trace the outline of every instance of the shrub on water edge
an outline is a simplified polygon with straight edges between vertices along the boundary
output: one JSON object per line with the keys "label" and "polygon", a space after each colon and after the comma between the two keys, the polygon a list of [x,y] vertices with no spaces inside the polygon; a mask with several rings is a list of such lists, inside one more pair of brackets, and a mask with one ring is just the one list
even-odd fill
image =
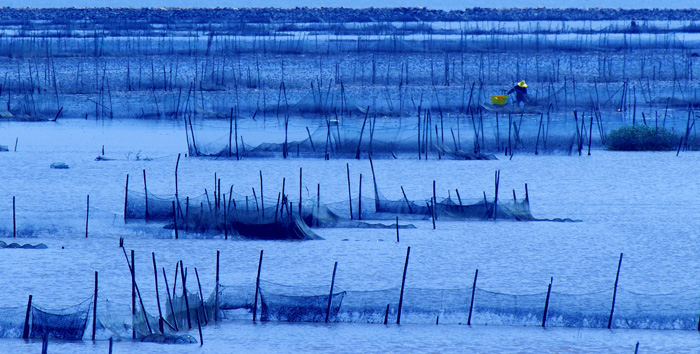
{"label": "shrub on water edge", "polygon": [[606,141],[606,149],[620,151],[661,151],[674,150],[676,146],[677,142],[676,136],[670,131],[664,128],[651,127],[644,125],[639,125],[635,126],[625,126],[610,132],[607,136]]}

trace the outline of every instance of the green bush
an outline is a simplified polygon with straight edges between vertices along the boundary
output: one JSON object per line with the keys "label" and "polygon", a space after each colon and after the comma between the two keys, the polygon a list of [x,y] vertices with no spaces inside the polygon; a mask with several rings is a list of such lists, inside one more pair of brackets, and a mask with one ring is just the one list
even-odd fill
{"label": "green bush", "polygon": [[607,150],[626,151],[661,151],[674,150],[676,146],[677,142],[676,136],[671,132],[664,128],[656,128],[643,125],[625,126],[611,132],[607,135],[606,146]]}

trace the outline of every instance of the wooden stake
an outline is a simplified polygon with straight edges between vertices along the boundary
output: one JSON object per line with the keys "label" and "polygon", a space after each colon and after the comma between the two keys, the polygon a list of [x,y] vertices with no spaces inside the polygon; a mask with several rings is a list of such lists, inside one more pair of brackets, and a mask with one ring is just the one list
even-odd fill
{"label": "wooden stake", "polygon": [[361,192],[362,194],[362,174],[360,174],[359,179],[359,185],[358,194],[359,192],[358,201],[358,220],[362,220],[362,214],[361,216],[362,207],[361,209],[362,204],[361,201],[362,203],[361,196],[362,198]]}
{"label": "wooden stake", "polygon": [[261,170],[259,170],[260,186],[260,198],[261,202],[262,218],[266,217],[265,216],[264,211],[264,204],[263,185],[263,179]]}
{"label": "wooden stake", "polygon": [[174,277],[174,283],[173,287],[172,296],[174,299],[175,295],[177,282],[179,271],[179,269],[180,261],[176,262],[176,267]]}
{"label": "wooden stake", "polygon": [[[163,315],[160,301],[159,296],[158,277],[157,268],[154,251],[153,253],[152,251],[152,258],[154,274],[155,287],[157,304],[160,323],[162,323]],[[161,333],[163,333],[163,329],[161,325],[160,327]]]}
{"label": "wooden stake", "polygon": [[260,279],[261,267],[263,256],[263,250],[260,250],[260,255],[258,269],[256,280],[255,296],[254,300],[253,313],[253,322],[255,322],[256,321],[257,309],[258,296],[259,292]]}
{"label": "wooden stake", "polygon": [[548,312],[549,303],[552,285],[553,281],[553,277],[552,277],[548,286],[548,290],[543,314],[542,327],[545,328],[546,324],[546,320]]}
{"label": "wooden stake", "polygon": [[12,201],[12,211],[13,229],[13,238],[16,238],[16,207],[15,196],[13,196]]}
{"label": "wooden stake", "polygon": [[[434,179],[433,181],[433,219],[435,220],[437,217],[437,213],[436,209],[437,205],[436,192],[436,183]],[[435,229],[435,225],[432,226],[434,226],[433,228]],[[435,223],[433,220],[433,224]]]}
{"label": "wooden stake", "polygon": [[181,154],[179,152],[177,157],[174,175],[175,175],[175,196],[177,200],[177,198],[179,194],[178,185],[178,170],[180,158]]}
{"label": "wooden stake", "polygon": [[[163,276],[166,287],[166,293],[168,301],[169,306],[173,317],[173,324],[176,332],[177,331],[179,330],[178,325],[178,321],[174,309],[171,296],[166,274],[164,267],[162,269]],[[173,290],[174,292],[174,287]]]}
{"label": "wooden stake", "polygon": [[400,242],[399,233],[399,225],[398,216],[396,216],[396,235],[397,243]]}
{"label": "wooden stake", "polygon": [[199,310],[197,310],[197,323],[200,340],[200,346],[204,345],[203,344],[203,340],[201,327],[200,318]]}
{"label": "wooden stake", "polygon": [[330,288],[329,297],[326,314],[325,321],[325,323],[328,323],[332,303],[333,291],[336,273],[338,262],[335,262],[332,276],[332,280]]}
{"label": "wooden stake", "polygon": [[128,190],[129,174],[127,174],[126,177],[125,193],[124,204],[124,220],[128,219],[127,218],[127,208],[128,194]]}
{"label": "wooden stake", "polygon": [[372,175],[374,190],[375,205],[375,209],[376,211],[380,211],[380,206],[379,202],[378,189],[376,181],[375,172],[374,173],[373,162],[370,154],[369,158]]}
{"label": "wooden stake", "polygon": [[401,313],[403,304],[403,297],[405,286],[405,281],[410,252],[410,245],[407,249],[407,251],[406,258],[404,268],[402,279],[402,283],[401,287],[400,296],[397,315],[397,324],[400,324]]}
{"label": "wooden stake", "polygon": [[129,264],[131,276],[132,286],[132,339],[136,339],[136,330],[133,324],[133,317],[135,317],[136,309],[136,293],[135,286],[136,288],[135,277],[135,270],[134,255],[135,253],[133,249],[130,252],[131,257],[131,261]]}
{"label": "wooden stake", "polygon": [[95,271],[94,278],[94,287],[93,304],[92,333],[91,338],[93,341],[95,340],[96,324],[97,307],[98,291],[98,273],[99,272]]}
{"label": "wooden stake", "polygon": [[178,231],[177,220],[177,216],[175,204],[175,202],[173,199],[172,204],[174,229],[175,235],[175,239],[178,239]]}
{"label": "wooden stake", "polygon": [[405,201],[409,209],[409,213],[412,214],[412,211],[411,204],[407,198],[406,194],[404,190],[403,186],[401,186],[401,190]]}
{"label": "wooden stake", "polygon": [[186,286],[186,270],[182,261],[181,259],[180,262],[180,270],[182,285],[182,290],[185,303],[187,317],[188,329],[192,328],[190,309],[189,302],[188,294]]}
{"label": "wooden stake", "polygon": [[617,289],[621,265],[623,257],[623,253],[621,253],[620,256],[617,272],[614,288],[611,310],[609,320],[607,328],[611,329],[615,304]]}
{"label": "wooden stake", "polygon": [[29,321],[29,317],[31,312],[32,302],[32,295],[29,295],[26,311],[24,326],[22,338],[24,339],[28,339],[29,337],[29,328],[30,330]]}
{"label": "wooden stake", "polygon": [[214,315],[214,322],[218,322],[219,300],[219,260],[220,252],[221,251],[217,250],[216,257],[216,268],[215,289],[215,294]]}
{"label": "wooden stake", "polygon": [[476,269],[473,284],[471,297],[469,313],[468,318],[467,325],[471,325],[471,319],[473,311],[474,300],[478,274],[478,269]]}
{"label": "wooden stake", "polygon": [[350,213],[350,217],[351,221],[353,219],[352,204],[351,189],[350,185],[350,181],[349,164],[347,163],[346,162],[347,179],[348,189],[349,203]]}
{"label": "wooden stake", "polygon": [[146,181],[146,173],[144,168],[143,171],[144,186],[145,196],[145,220],[148,220],[149,218],[148,205],[148,195]]}
{"label": "wooden stake", "polygon": [[87,196],[86,213],[85,233],[85,238],[89,237],[88,236],[88,229],[89,211],[89,193]]}
{"label": "wooden stake", "polygon": [[229,130],[228,149],[228,157],[231,157],[232,155],[232,144],[233,124],[233,108],[231,108],[230,115]]}

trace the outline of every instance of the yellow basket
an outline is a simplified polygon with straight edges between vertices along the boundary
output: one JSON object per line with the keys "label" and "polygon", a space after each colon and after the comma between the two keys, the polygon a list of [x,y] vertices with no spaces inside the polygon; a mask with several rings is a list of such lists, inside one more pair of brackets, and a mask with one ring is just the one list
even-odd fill
{"label": "yellow basket", "polygon": [[507,95],[498,95],[494,96],[490,96],[491,98],[491,102],[496,105],[506,105],[508,97]]}

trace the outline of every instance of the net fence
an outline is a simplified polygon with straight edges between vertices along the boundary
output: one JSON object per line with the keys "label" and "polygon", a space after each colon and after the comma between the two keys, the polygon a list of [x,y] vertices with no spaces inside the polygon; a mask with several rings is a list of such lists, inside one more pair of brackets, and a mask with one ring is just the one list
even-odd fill
{"label": "net fence", "polygon": [[[128,189],[125,204],[125,219],[167,222],[166,228],[198,233],[212,233],[238,236],[251,239],[288,240],[315,240],[322,239],[310,228],[395,228],[397,224],[373,223],[366,220],[394,220],[399,216],[404,220],[423,220],[431,218],[449,220],[487,220],[491,219],[525,221],[541,220],[534,217],[531,212],[528,198],[517,200],[464,200],[451,197],[421,200],[398,199],[394,200],[387,198],[376,187],[374,197],[355,197],[346,202],[321,203],[318,196],[307,197],[300,206],[298,201],[294,202],[279,193],[277,199],[236,195],[228,197],[224,194],[211,197],[207,194],[195,197],[158,196]],[[413,225],[403,223],[398,228],[413,228]]]}
{"label": "net fence", "polygon": [[[255,145],[244,143],[242,139],[232,137],[229,129],[222,135],[217,138],[207,137],[207,141],[196,140],[198,135],[188,143],[191,156],[239,158],[282,157],[294,156],[308,158],[352,158],[369,157],[381,159],[396,158],[400,156],[409,156],[427,158],[481,160],[492,160],[497,158],[493,155],[485,154],[475,151],[473,144],[466,141],[462,142],[458,137],[471,136],[471,127],[462,122],[461,127],[453,118],[446,122],[438,118],[430,118],[430,113],[421,118],[405,118],[401,120],[378,119],[374,112],[372,117],[359,115],[355,118],[342,121],[327,115],[321,124],[311,129],[304,127],[290,128],[298,139],[288,140],[286,134],[279,134],[278,141],[267,141]],[[274,139],[273,134],[268,134],[270,138]],[[508,128],[506,123],[504,129]]]}
{"label": "net fence", "polygon": [[[693,289],[671,294],[639,294],[618,287],[614,310],[612,312],[613,290],[581,294],[569,294],[552,291],[549,295],[545,292],[530,294],[512,294],[496,292],[477,287],[473,293],[473,306],[471,305],[472,288],[449,289],[409,288],[404,289],[401,312],[401,322],[419,324],[439,323],[520,326],[541,326],[544,319],[547,326],[582,328],[607,328],[610,320],[610,328],[697,330],[700,319],[700,289]],[[361,323],[395,323],[397,319],[401,294],[400,288],[360,291],[334,288],[330,297],[330,287],[289,286],[261,281],[260,288],[260,319],[266,321],[307,322],[324,322],[328,316],[328,322]],[[220,311],[230,313],[234,310],[239,310],[228,318],[250,319],[254,303],[254,283],[249,286],[220,286]]]}
{"label": "net fence", "polygon": [[27,338],[43,338],[45,335],[52,339],[73,340],[81,340],[85,332],[89,315],[92,308],[93,298],[91,297],[78,304],[63,308],[55,309],[51,309],[31,303],[28,307],[16,307],[0,308],[0,338],[22,338],[24,335]]}
{"label": "net fence", "polygon": [[[613,306],[613,288],[590,293],[572,294],[555,291],[526,294],[512,294],[493,291],[477,287],[444,289],[406,287],[402,293],[399,287],[374,290],[348,290],[335,286],[331,294],[330,286],[292,286],[261,280],[256,301],[255,283],[232,285],[220,285],[205,298],[198,293],[188,291],[170,296],[162,303],[163,317],[145,310],[138,304],[133,312],[130,306],[102,299],[98,302],[95,332],[98,339],[162,336],[171,338],[196,327],[223,320],[250,320],[255,308],[260,320],[288,322],[397,323],[400,310],[401,324],[426,324],[435,323],[516,326],[551,326],[556,327],[691,330],[697,330],[700,323],[700,288],[664,294],[643,294],[618,287]],[[83,340],[91,316],[93,299],[90,298],[76,305],[56,310],[31,305],[28,314],[23,307],[0,308],[0,338],[21,338],[26,332],[27,338],[48,338],[66,340]]]}

